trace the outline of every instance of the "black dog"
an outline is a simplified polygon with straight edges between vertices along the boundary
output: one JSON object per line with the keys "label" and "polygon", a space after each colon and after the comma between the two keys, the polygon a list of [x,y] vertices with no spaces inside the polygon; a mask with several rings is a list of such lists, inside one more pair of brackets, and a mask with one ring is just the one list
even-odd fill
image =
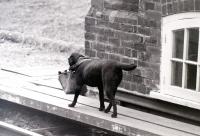
{"label": "black dog", "polygon": [[[74,89],[75,94],[73,102],[68,106],[70,107],[74,107],[77,101],[79,95],[84,84],[93,87],[98,87],[99,93],[100,106],[99,110],[101,111],[105,110],[105,112],[106,113],[110,112],[109,111],[113,105],[113,112],[112,117],[117,117],[117,108],[115,100],[115,94],[117,90],[117,88],[120,83],[122,79],[122,74],[123,76],[122,70],[131,71],[129,70],[134,70],[137,66],[134,64],[123,64],[115,61],[109,60],[93,59],[84,57],[84,56],[78,53],[72,53],[68,60],[70,66],[69,70],[73,71],[73,79],[76,83],[76,85]],[[109,100],[109,104],[107,108],[105,109],[104,100],[104,91],[107,96]]]}

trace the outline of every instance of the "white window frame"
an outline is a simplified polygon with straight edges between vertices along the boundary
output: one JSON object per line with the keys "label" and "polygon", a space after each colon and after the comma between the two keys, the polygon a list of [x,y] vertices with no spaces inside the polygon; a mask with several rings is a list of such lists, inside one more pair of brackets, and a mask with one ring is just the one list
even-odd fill
{"label": "white window frame", "polygon": [[[171,72],[172,69],[171,62],[174,58],[172,58],[172,52],[174,39],[173,38],[173,31],[181,29],[184,29],[185,36],[184,40],[187,40],[188,36],[188,28],[199,28],[200,30],[200,13],[196,12],[191,12],[189,13],[183,13],[172,15],[165,17],[163,17],[162,22],[162,47],[161,66],[161,70],[160,93],[168,95],[173,96],[187,100],[188,100],[200,103],[200,32],[199,35],[199,40],[198,57],[198,61],[196,62],[185,60],[183,59],[184,62],[187,61],[187,63],[198,65],[197,72],[197,82],[198,82],[196,91],[188,89],[186,89],[182,87],[178,87],[171,85],[171,79],[172,81]],[[187,51],[185,48],[183,57],[184,56],[186,56]],[[183,70],[187,67],[183,65]],[[185,80],[186,79],[181,80],[184,82]],[[184,48],[186,47],[188,46],[184,46]],[[183,77],[185,77],[184,74]]]}

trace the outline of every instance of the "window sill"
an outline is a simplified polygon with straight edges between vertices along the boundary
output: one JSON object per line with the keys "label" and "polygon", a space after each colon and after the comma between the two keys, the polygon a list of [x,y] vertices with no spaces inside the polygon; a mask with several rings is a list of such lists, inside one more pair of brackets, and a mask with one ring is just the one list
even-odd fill
{"label": "window sill", "polygon": [[163,94],[159,92],[152,91],[150,94],[150,98],[151,96],[152,98],[168,102],[175,104],[181,105],[184,106],[191,108],[200,110],[200,103],[196,102],[195,102],[188,100],[173,96],[165,94]]}

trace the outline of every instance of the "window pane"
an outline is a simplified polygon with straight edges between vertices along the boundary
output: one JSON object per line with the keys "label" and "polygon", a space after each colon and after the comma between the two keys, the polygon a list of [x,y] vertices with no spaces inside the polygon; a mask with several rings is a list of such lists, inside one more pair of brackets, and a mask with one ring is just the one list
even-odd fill
{"label": "window pane", "polygon": [[192,28],[194,29],[189,29],[189,41],[188,50],[188,54],[187,59],[193,61],[197,61],[198,53],[198,49],[199,35],[199,29],[197,28]]}
{"label": "window pane", "polygon": [[188,64],[187,67],[187,81],[186,88],[194,90],[196,90],[196,82],[197,70],[197,66],[195,65]]}
{"label": "window pane", "polygon": [[172,62],[172,85],[173,85],[181,87],[182,85],[182,74],[183,64],[179,62]]}
{"label": "window pane", "polygon": [[173,56],[174,58],[178,58],[182,59],[183,57],[183,53],[184,39],[184,30],[177,30],[179,31],[175,31],[174,34],[174,49]]}

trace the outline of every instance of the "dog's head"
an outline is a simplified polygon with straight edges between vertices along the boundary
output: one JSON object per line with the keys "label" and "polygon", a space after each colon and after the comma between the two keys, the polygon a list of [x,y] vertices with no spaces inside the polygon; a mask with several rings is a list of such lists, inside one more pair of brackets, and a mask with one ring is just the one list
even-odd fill
{"label": "dog's head", "polygon": [[77,62],[80,57],[84,57],[84,56],[78,53],[72,53],[68,59],[68,62],[70,66],[71,66],[77,63]]}

